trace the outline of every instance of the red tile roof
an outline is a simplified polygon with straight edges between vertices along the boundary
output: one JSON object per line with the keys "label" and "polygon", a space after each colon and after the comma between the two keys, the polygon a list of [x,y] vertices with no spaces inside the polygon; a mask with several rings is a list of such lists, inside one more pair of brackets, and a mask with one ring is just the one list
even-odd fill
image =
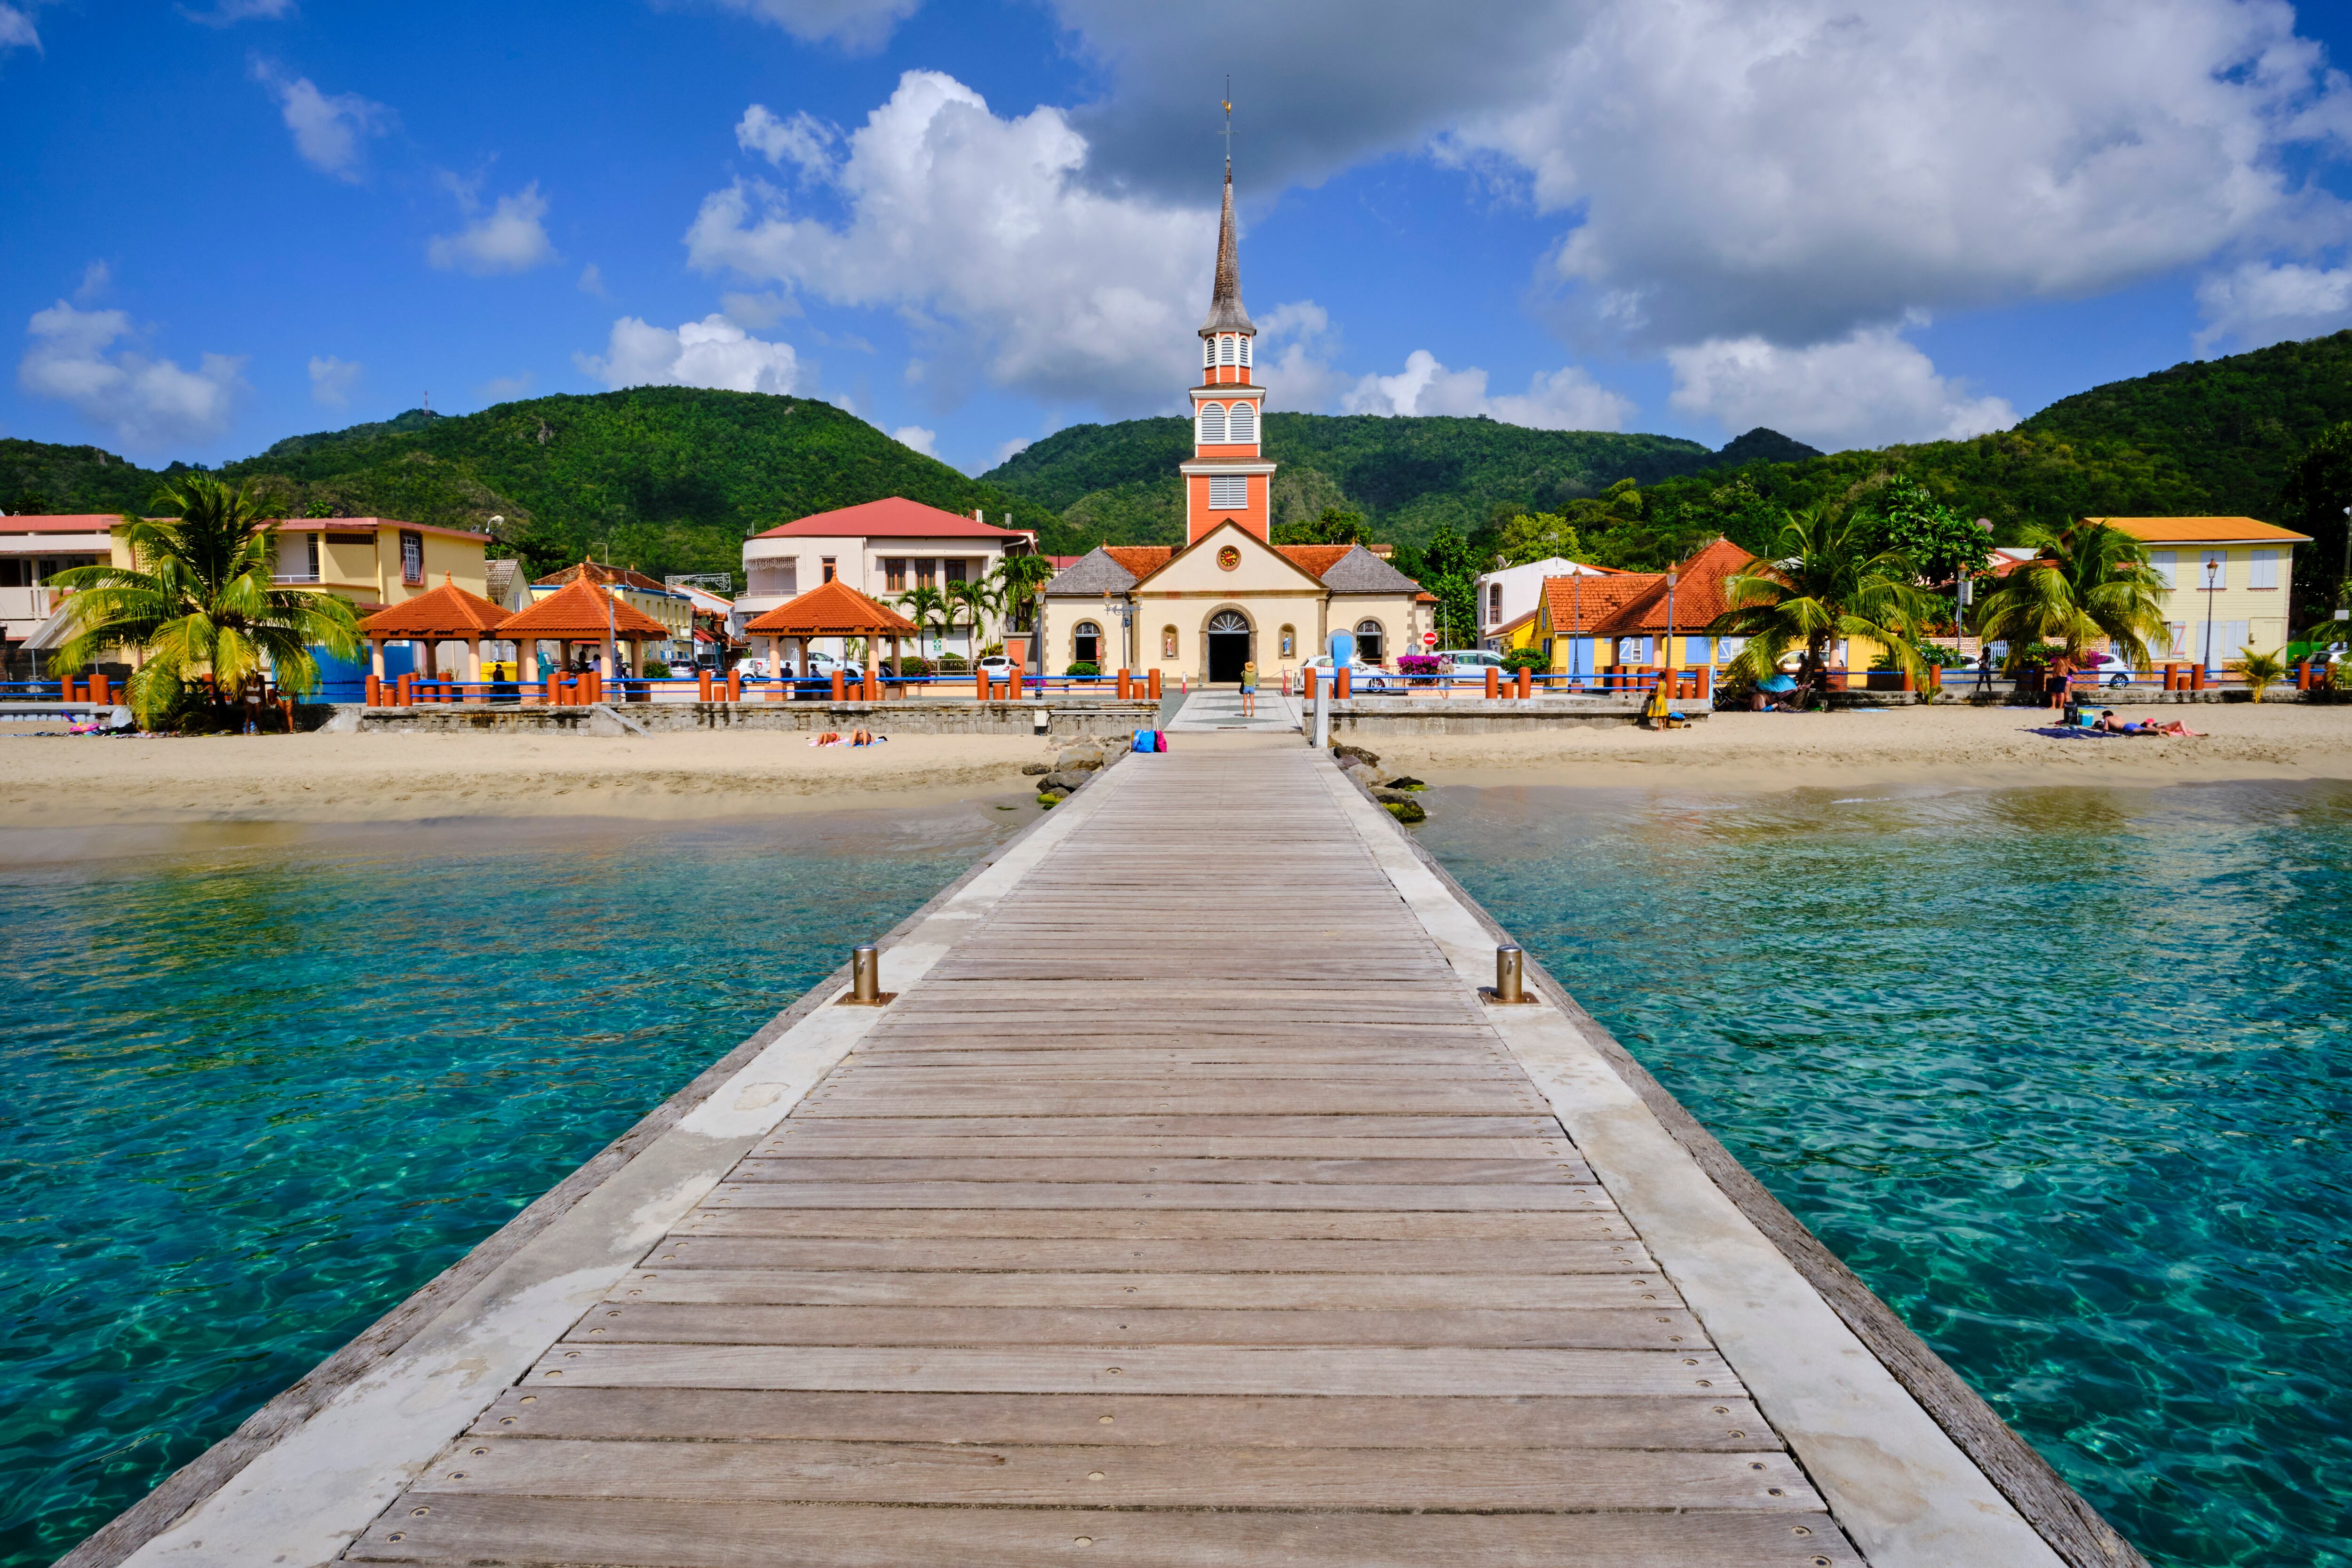
{"label": "red tile roof", "polygon": [[520,636],[539,638],[603,638],[609,626],[615,637],[668,638],[671,630],[640,610],[584,580],[577,579],[559,591],[503,619],[495,630],[501,638]]}
{"label": "red tile roof", "polygon": [[0,533],[103,533],[121,521],[120,514],[34,514],[0,517]]}
{"label": "red tile roof", "polygon": [[656,592],[669,592],[665,584],[629,568],[617,568],[593,562],[585,562],[533,580],[534,585],[546,585],[570,582],[584,576],[593,583],[604,584],[617,583],[626,586]]}
{"label": "red tile roof", "polygon": [[339,517],[318,519],[282,520],[274,524],[278,531],[295,532],[376,531],[382,529],[394,529],[445,537],[488,542],[491,534],[388,518],[368,517]]}
{"label": "red tile roof", "polygon": [[[1678,581],[1672,595],[1673,627],[1677,634],[1698,632],[1709,626],[1729,607],[1724,585],[1729,576],[1750,566],[1758,558],[1727,539],[1718,538],[1677,567]],[[1626,603],[1608,626],[1599,628],[1598,635],[1622,636],[1664,633],[1668,628],[1668,592],[1664,574],[1627,574],[1643,580],[1649,585],[1639,597]]]}
{"label": "red tile roof", "polygon": [[369,616],[359,626],[362,636],[373,637],[404,637],[420,636],[469,637],[493,633],[509,613],[492,601],[455,586],[447,572],[443,584]]}
{"label": "red tile roof", "polygon": [[1542,589],[1551,631],[1555,637],[1586,637],[1616,635],[1612,623],[1630,607],[1642,600],[1653,585],[1663,585],[1663,574],[1621,573],[1603,577],[1571,576],[1545,578]]}
{"label": "red tile roof", "polygon": [[1277,552],[1318,581],[1352,549],[1353,545],[1320,545],[1274,546]]}
{"label": "red tile roof", "polygon": [[836,579],[814,588],[746,623],[745,631],[763,635],[808,636],[882,635],[919,636],[919,628],[903,616]]}
{"label": "red tile roof", "polygon": [[1166,565],[1176,552],[1172,547],[1123,546],[1106,546],[1103,552],[1139,581]]}
{"label": "red tile roof", "polygon": [[853,537],[967,538],[1010,541],[1032,537],[1027,531],[1002,529],[960,513],[950,512],[900,497],[893,497],[804,517],[766,531],[756,536],[761,538],[804,536]]}

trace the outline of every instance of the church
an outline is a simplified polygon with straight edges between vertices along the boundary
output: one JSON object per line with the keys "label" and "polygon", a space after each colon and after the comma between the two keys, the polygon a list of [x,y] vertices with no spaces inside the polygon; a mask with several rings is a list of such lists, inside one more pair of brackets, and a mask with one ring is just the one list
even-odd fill
{"label": "church", "polygon": [[1434,598],[1378,555],[1359,545],[1275,545],[1270,541],[1270,487],[1276,468],[1260,449],[1264,388],[1253,377],[1255,329],[1241,300],[1230,160],[1225,174],[1213,300],[1201,329],[1202,376],[1191,390],[1195,441],[1192,458],[1178,466],[1186,500],[1184,546],[1101,546],[1057,574],[1045,586],[1038,636],[1042,668],[1055,674],[1081,662],[1102,670],[1161,671],[1163,682],[1232,682],[1252,661],[1269,683],[1327,650],[1331,632],[1353,632],[1360,660],[1392,666],[1397,656],[1418,649],[1433,622]]}

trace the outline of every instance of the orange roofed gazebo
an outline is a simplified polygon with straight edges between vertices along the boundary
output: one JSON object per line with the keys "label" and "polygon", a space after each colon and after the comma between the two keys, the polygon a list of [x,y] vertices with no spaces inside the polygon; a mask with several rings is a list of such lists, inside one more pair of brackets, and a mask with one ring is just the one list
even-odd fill
{"label": "orange roofed gazebo", "polygon": [[632,647],[631,669],[642,673],[644,643],[668,640],[671,630],[582,574],[556,592],[501,619],[495,635],[516,641],[519,669],[535,657],[539,641],[555,641],[568,649],[574,645],[593,645],[603,649],[604,671],[613,671],[616,642],[627,642]]}
{"label": "orange roofed gazebo", "polygon": [[425,644],[425,656],[418,661],[419,674],[429,675],[436,669],[436,647],[445,641],[463,644],[467,650],[466,680],[478,682],[481,677],[483,638],[500,636],[498,627],[509,613],[496,603],[456,586],[446,572],[443,584],[380,611],[360,622],[359,631],[371,647],[373,673],[380,681],[385,675],[384,645],[390,641],[405,641]]}
{"label": "orange roofed gazebo", "polygon": [[885,636],[891,641],[891,669],[899,669],[899,639],[919,637],[919,627],[901,615],[836,579],[805,592],[746,623],[746,631],[767,637],[771,667],[775,668],[782,642],[796,638],[800,645],[800,669],[806,670],[808,644],[812,637],[864,637],[867,643],[866,666],[869,688],[876,678],[876,646]]}

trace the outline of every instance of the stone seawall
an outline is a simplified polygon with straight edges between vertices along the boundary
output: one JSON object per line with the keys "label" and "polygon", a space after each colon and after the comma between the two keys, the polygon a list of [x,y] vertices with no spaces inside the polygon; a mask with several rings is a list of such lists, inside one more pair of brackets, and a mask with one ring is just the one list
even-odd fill
{"label": "stone seawall", "polygon": [[[1331,705],[1331,732],[1340,737],[1488,733],[1564,728],[1610,728],[1638,724],[1647,700],[1563,698],[1498,699],[1465,698],[1435,700],[1352,698]],[[1675,706],[1690,722],[1703,722],[1712,709],[1706,699],[1687,699]],[[1313,725],[1312,705],[1306,709],[1307,728]]]}
{"label": "stone seawall", "polygon": [[1156,723],[1157,708],[1149,702],[1062,704],[1023,702],[751,702],[634,703],[574,707],[505,704],[435,704],[359,710],[356,728],[362,732],[558,731],[583,734],[668,733],[732,730],[802,732],[866,729],[882,733],[1030,735],[1063,740],[1121,737]]}

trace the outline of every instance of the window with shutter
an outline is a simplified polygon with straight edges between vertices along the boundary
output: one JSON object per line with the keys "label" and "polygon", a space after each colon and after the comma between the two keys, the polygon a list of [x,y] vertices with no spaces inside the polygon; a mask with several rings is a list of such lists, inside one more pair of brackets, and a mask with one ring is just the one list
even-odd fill
{"label": "window with shutter", "polygon": [[1239,339],[1239,363],[1244,367],[1252,365],[1252,339],[1245,335]]}
{"label": "window with shutter", "polygon": [[1235,340],[1233,334],[1221,334],[1218,340],[1218,363],[1222,365],[1232,365],[1235,361]]}
{"label": "window with shutter", "polygon": [[2177,588],[2178,584],[2176,580],[2177,552],[2170,551],[2150,552],[2149,565],[2162,580],[2164,585],[2168,590]]}
{"label": "window with shutter", "polygon": [[422,536],[418,533],[404,531],[400,533],[399,540],[404,583],[407,584],[419,584],[424,579]]}
{"label": "window with shutter", "polygon": [[2252,589],[2275,589],[2279,586],[2278,576],[2278,551],[2266,549],[2257,549],[2251,552],[2248,588]]}
{"label": "window with shutter", "polygon": [[1222,445],[1227,441],[1227,426],[1225,405],[1212,403],[1202,405],[1199,418],[1199,440],[1202,445]]}
{"label": "window with shutter", "polygon": [[1229,422],[1227,440],[1234,443],[1254,443],[1256,439],[1255,406],[1248,403],[1237,403],[1232,406]]}
{"label": "window with shutter", "polygon": [[1213,476],[1210,480],[1210,507],[1214,510],[1243,510],[1248,506],[1246,479],[1241,476]]}

